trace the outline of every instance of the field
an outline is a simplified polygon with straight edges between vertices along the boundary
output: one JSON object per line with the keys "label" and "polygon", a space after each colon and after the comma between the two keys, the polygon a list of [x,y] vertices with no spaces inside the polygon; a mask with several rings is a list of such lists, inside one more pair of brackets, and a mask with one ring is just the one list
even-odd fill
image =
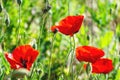
{"label": "field", "polygon": [[[0,0],[0,80],[120,80],[120,0]],[[96,68],[97,61],[101,60],[105,59],[111,62],[108,63],[104,61],[102,63],[98,63],[98,65]],[[77,53],[77,48],[79,50]]]}

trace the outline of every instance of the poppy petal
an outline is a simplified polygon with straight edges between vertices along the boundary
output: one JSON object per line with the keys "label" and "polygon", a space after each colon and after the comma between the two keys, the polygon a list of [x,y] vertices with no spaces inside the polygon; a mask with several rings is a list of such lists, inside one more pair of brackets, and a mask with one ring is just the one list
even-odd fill
{"label": "poppy petal", "polygon": [[29,52],[29,54],[26,59],[27,59],[27,64],[26,62],[27,66],[27,69],[30,70],[30,68],[37,57],[39,52],[38,51],[33,49],[32,47],[31,50],[27,51]]}
{"label": "poppy petal", "polygon": [[105,58],[97,60],[95,63],[92,63],[92,73],[102,73],[106,74],[112,71],[113,69],[112,60]]}
{"label": "poppy petal", "polygon": [[70,35],[74,33],[71,32],[71,29],[72,25],[65,25],[65,27],[63,26],[59,26],[57,27],[58,31],[66,35]]}
{"label": "poppy petal", "polygon": [[19,46],[13,50],[12,54],[13,54],[14,59],[20,62],[21,62],[21,57],[22,59],[26,59],[26,58],[29,54],[29,52],[28,52],[31,48],[31,46],[29,45],[25,45],[23,46]]}
{"label": "poppy petal", "polygon": [[102,58],[100,57],[104,56],[104,52],[100,49],[90,46],[80,46],[76,48],[76,58],[80,61],[92,62],[92,63],[96,61],[96,60]]}
{"label": "poppy petal", "polygon": [[29,52],[29,56],[27,58],[27,63],[26,63],[27,65],[27,69],[30,70],[30,68],[37,57],[38,55],[38,51],[37,50],[33,50],[33,49]]}
{"label": "poppy petal", "polygon": [[73,26],[71,30],[74,30],[74,33],[77,33],[79,30],[82,24],[82,23],[84,16],[80,15],[82,16],[77,16],[77,18],[74,25]]}
{"label": "poppy petal", "polygon": [[21,64],[23,68],[28,68],[26,69],[30,70],[30,68],[38,55],[39,52],[33,48],[29,45],[23,45],[19,46],[13,50],[12,54],[15,61],[16,61],[20,63],[21,63]]}
{"label": "poppy petal", "polygon": [[12,54],[5,53],[5,56],[7,60],[10,64],[10,67],[13,69],[18,69],[18,68],[22,67],[22,65],[14,59]]}
{"label": "poppy petal", "polygon": [[60,32],[66,35],[70,35],[71,36],[79,31],[80,28],[82,24],[84,16],[83,15],[80,15],[76,16],[68,16],[60,21],[58,26],[52,26],[51,30],[54,32],[56,28],[59,32]]}
{"label": "poppy petal", "polygon": [[30,62],[33,63],[38,55],[39,52],[35,50],[32,50],[31,55],[32,58],[31,58]]}

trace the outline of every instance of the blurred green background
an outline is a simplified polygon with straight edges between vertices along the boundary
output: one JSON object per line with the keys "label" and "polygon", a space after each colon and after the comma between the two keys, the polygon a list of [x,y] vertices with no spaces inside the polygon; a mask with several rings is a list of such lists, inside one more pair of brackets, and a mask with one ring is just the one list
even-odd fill
{"label": "blurred green background", "polygon": [[[11,53],[14,48],[19,45],[27,44],[31,44],[34,48],[39,50],[40,54],[38,60],[35,64],[35,68],[33,73],[30,79],[33,80],[47,80],[48,74],[49,63],[49,59],[51,52],[51,47],[52,39],[54,34],[51,32],[50,27],[53,25],[57,24],[60,20],[69,15],[84,15],[84,20],[82,26],[80,30],[74,37],[75,37],[75,41],[76,47],[78,46],[85,45],[89,45],[97,47],[103,49],[105,52],[105,57],[113,60],[114,69],[111,73],[107,74],[108,78],[107,79],[110,80],[120,80],[120,26],[120,0],[22,0],[22,4],[20,6],[18,5],[16,0],[0,0],[0,80],[4,80],[5,76],[9,76],[11,74],[11,70],[9,65],[4,56],[4,52],[8,52]],[[51,80],[70,80],[70,75],[69,77],[67,65],[69,61],[67,57],[69,53],[71,48],[70,43],[74,41],[70,41],[70,37],[64,35],[60,33],[57,33],[54,39],[54,45],[52,53],[52,57]],[[87,76],[87,74],[83,68],[83,63],[76,60],[74,60],[74,70],[75,80],[89,80]],[[106,79],[106,75],[100,74],[92,74],[93,80],[106,80]],[[30,80],[25,77],[24,80]]]}

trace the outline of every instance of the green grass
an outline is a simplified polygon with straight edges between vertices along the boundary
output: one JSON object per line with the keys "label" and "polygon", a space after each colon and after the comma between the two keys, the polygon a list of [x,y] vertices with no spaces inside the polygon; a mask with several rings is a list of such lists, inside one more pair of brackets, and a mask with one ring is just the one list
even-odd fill
{"label": "green grass", "polygon": [[[16,46],[20,45],[33,43],[33,45],[40,53],[40,55],[35,63],[35,67],[31,76],[27,77],[26,75],[23,80],[47,80],[48,78],[50,53],[52,52],[52,57],[51,61],[52,63],[50,71],[51,70],[50,80],[71,80],[71,75],[69,72],[68,67],[68,63],[70,60],[68,57],[71,48],[70,43],[71,43],[73,46],[74,42],[73,40],[70,41],[70,37],[59,33],[56,34],[53,43],[52,39],[54,35],[51,31],[50,28],[51,26],[57,24],[60,20],[69,15],[74,15],[81,14],[85,16],[84,21],[81,28],[79,32],[75,34],[75,42],[76,46],[87,45],[95,46],[104,50],[106,59],[107,58],[112,59],[114,67],[113,71],[106,75],[102,74],[91,74],[91,76],[92,80],[120,80],[120,67],[119,69],[120,62],[119,64],[120,58],[120,25],[120,11],[119,0],[114,0],[110,2],[112,0],[22,0],[22,4],[19,6],[15,0],[0,0],[0,5],[4,6],[3,7],[2,12],[0,12],[0,80],[5,80],[3,79],[7,77],[11,78],[13,71],[10,67],[4,56],[4,53],[7,52],[11,53],[14,49]],[[74,80],[90,80],[86,72],[83,68],[83,66],[84,62],[78,62],[75,58],[73,62],[74,64]],[[52,42],[53,44],[53,48],[51,52],[51,48]],[[51,9],[47,11],[47,10],[50,5]],[[20,7],[20,17],[19,14],[19,8]],[[19,25],[19,21],[20,19],[20,23]],[[10,24],[9,22],[10,19]]]}

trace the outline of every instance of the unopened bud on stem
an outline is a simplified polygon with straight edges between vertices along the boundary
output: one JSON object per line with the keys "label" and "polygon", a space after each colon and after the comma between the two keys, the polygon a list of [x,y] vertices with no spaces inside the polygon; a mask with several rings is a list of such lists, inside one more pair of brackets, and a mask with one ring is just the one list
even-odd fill
{"label": "unopened bud on stem", "polygon": [[20,6],[22,4],[22,0],[17,0],[17,2]]}

